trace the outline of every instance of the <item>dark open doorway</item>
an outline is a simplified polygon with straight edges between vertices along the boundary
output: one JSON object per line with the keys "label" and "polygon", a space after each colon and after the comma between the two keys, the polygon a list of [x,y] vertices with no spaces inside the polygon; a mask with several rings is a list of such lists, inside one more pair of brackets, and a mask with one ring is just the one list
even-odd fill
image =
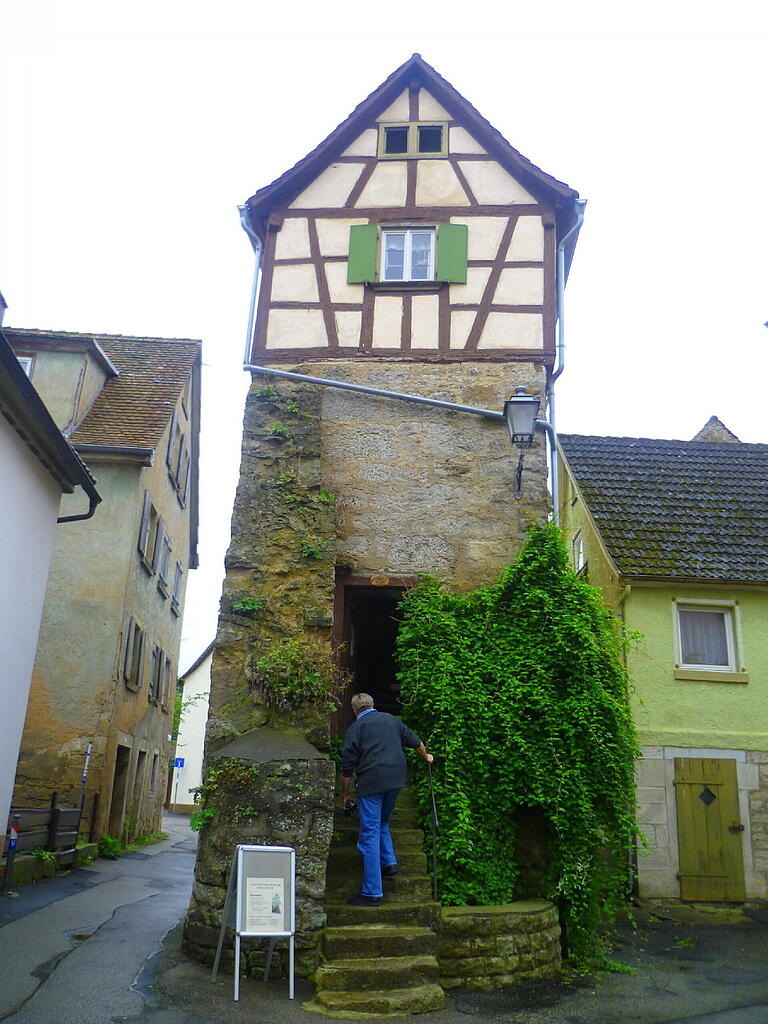
{"label": "dark open doorway", "polygon": [[395,653],[395,645],[400,619],[397,607],[404,593],[405,585],[373,586],[368,580],[360,581],[343,580],[339,583],[337,631],[337,640],[342,646],[342,656],[353,677],[353,681],[345,698],[340,714],[336,716],[335,731],[340,734],[353,719],[348,698],[355,692],[366,692],[371,695],[378,710],[400,715],[401,707],[399,697],[400,685],[396,679],[397,667]]}

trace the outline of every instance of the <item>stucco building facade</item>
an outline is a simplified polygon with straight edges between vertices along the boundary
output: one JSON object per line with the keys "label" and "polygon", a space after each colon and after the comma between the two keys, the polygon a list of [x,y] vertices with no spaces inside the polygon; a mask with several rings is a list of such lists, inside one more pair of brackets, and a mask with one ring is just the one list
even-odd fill
{"label": "stucco building facade", "polygon": [[628,654],[628,669],[633,687],[633,712],[643,752],[637,766],[638,822],[649,846],[637,845],[637,876],[640,896],[715,901],[765,898],[768,893],[768,738],[764,711],[768,684],[768,648],[763,627],[768,610],[768,556],[765,541],[768,500],[768,445],[742,444],[714,418],[692,441],[560,436],[563,477],[561,516],[575,562],[639,638]]}
{"label": "stucco building facade", "polygon": [[84,807],[87,827],[97,794],[95,831],[120,837],[158,829],[166,788],[171,726],[186,579],[197,558],[197,469],[199,424],[200,345],[198,341],[129,338],[11,329],[7,335],[18,356],[29,360],[31,378],[60,428],[97,475],[103,502],[95,518],[56,535],[16,779],[15,802],[35,807],[46,803],[55,789],[61,802],[77,801],[88,747],[91,751]]}
{"label": "stucco building facade", "polygon": [[[0,846],[4,843],[9,811],[51,559],[58,531],[69,529],[74,524],[58,523],[64,493],[74,493],[86,513],[97,508],[99,496],[90,473],[60,432],[0,330],[0,511],[0,535],[3,539],[0,555],[0,663],[3,667],[0,689],[4,711],[0,721]],[[0,315],[4,305],[0,296]]]}

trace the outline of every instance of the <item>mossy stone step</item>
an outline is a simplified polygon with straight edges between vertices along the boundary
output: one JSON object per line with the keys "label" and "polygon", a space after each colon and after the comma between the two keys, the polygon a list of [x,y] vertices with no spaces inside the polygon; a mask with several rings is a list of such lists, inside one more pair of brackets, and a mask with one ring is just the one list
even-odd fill
{"label": "mossy stone step", "polygon": [[445,993],[438,983],[427,983],[420,985],[399,989],[376,991],[340,992],[332,991],[317,991],[314,1001],[326,1010],[353,1012],[359,1015],[366,1014],[390,1014],[421,1013],[442,1009],[445,1004]]}
{"label": "mossy stone step", "polygon": [[[390,828],[395,848],[421,849],[424,842],[424,834],[421,829],[413,828]],[[331,849],[333,849],[338,845],[350,844],[355,845],[358,833],[358,826],[355,821],[354,827],[334,828],[336,835],[332,838]]]}
{"label": "mossy stone step", "polygon": [[373,989],[377,991],[413,987],[428,981],[436,981],[439,975],[438,961],[434,955],[418,956],[383,956],[367,958],[350,958],[336,959],[320,966],[315,973],[315,982],[318,992],[332,991],[337,992],[361,992]]}
{"label": "mossy stone step", "polygon": [[[411,901],[430,898],[432,894],[432,882],[426,875],[399,875],[384,880],[384,898],[394,902]],[[361,871],[349,871],[342,875],[326,877],[326,894],[352,895],[360,890]]]}
{"label": "mossy stone step", "polygon": [[440,906],[430,899],[410,902],[391,902],[385,901],[377,907],[360,907],[347,904],[345,899],[341,897],[334,900],[332,897],[325,902],[324,908],[327,916],[327,928],[355,925],[378,924],[391,924],[432,928],[436,927],[440,913]]}
{"label": "mossy stone step", "polygon": [[[342,847],[332,847],[329,859],[327,872],[329,876],[348,872],[355,865],[360,866],[362,862],[359,852],[355,846],[349,844]],[[423,852],[412,850],[397,851],[398,872],[402,874],[411,873],[425,875],[427,867],[427,857]]]}
{"label": "mossy stone step", "polygon": [[326,928],[323,937],[323,954],[326,960],[373,957],[422,956],[437,953],[437,936],[431,928],[423,926],[379,923],[361,924]]}

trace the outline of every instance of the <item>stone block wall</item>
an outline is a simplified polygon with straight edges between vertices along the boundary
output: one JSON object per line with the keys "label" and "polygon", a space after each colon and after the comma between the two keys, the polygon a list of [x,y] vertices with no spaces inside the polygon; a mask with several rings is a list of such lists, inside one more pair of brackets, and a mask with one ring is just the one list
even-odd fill
{"label": "stone block wall", "polygon": [[[335,767],[327,757],[310,760],[273,761],[250,767],[250,777],[246,786],[229,785],[216,796],[216,816],[203,830],[197,859],[192,900],[184,927],[184,951],[202,963],[212,963],[219,937],[233,850],[239,844],[292,846],[296,852],[296,969],[298,974],[309,974],[314,969],[318,934],[325,924],[323,904],[327,855],[332,829],[332,800]],[[241,974],[260,973],[264,964],[263,951],[269,943],[266,939],[244,939],[241,948]],[[231,971],[233,960],[233,933],[229,930],[221,966]],[[280,940],[278,944],[280,955],[287,949],[287,941]]]}
{"label": "stone block wall", "polygon": [[438,934],[438,957],[440,972],[440,984],[446,989],[460,988],[490,991],[509,985],[529,984],[557,977],[561,967],[560,931],[557,908],[546,901],[533,900],[493,907],[442,907]]}
{"label": "stone block wall", "polygon": [[[240,479],[233,512],[232,531],[211,675],[210,713],[206,734],[204,777],[210,768],[233,763],[251,773],[246,786],[237,784],[237,770],[228,785],[226,769],[207,805],[217,811],[200,833],[193,894],[184,929],[185,952],[203,962],[211,962],[217,945],[233,849],[237,844],[284,845],[296,849],[297,895],[297,973],[311,973],[325,917],[322,902],[333,815],[334,763],[328,759],[330,711],[325,704],[276,708],[253,686],[253,665],[283,639],[298,637],[311,641],[330,655],[334,585],[336,518],[333,495],[320,487],[319,389],[280,383],[276,388],[256,380],[246,402]],[[264,763],[222,761],[216,755],[224,746],[248,733],[256,737],[261,726],[285,736],[285,755],[274,751]],[[263,940],[243,941],[242,972],[259,971],[263,964]],[[318,756],[287,756],[296,736],[311,744]],[[222,965],[232,967],[231,934]]]}

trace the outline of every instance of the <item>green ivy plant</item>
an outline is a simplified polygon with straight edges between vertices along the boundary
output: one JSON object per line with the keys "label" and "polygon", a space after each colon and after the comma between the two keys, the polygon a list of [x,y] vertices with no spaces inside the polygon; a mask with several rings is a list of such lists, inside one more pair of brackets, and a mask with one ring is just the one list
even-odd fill
{"label": "green ivy plant", "polygon": [[230,610],[232,613],[247,617],[251,617],[257,612],[261,610],[266,606],[264,601],[248,597],[230,603]]}
{"label": "green ivy plant", "polygon": [[289,436],[289,431],[286,425],[279,421],[274,422],[268,430],[268,435],[272,437],[285,438]]}
{"label": "green ivy plant", "polygon": [[[553,828],[542,895],[557,902],[565,919],[572,956],[587,960],[598,955],[600,928],[626,898],[627,858],[635,834],[633,769],[639,746],[631,717],[623,655],[630,638],[606,607],[598,591],[574,574],[560,533],[553,524],[533,528],[517,561],[502,572],[496,584],[462,595],[449,592],[439,580],[425,577],[400,603],[403,620],[397,640],[404,717],[434,753],[433,777],[441,824],[437,860],[441,899],[447,905],[490,905],[507,903],[519,897],[520,866],[516,861],[515,813],[520,809],[540,809]],[[414,772],[417,797],[426,818],[429,796],[426,774]]]}
{"label": "green ivy plant", "polygon": [[255,388],[253,393],[256,398],[273,400],[279,398],[279,393],[272,385],[264,385]]}
{"label": "green ivy plant", "polygon": [[337,707],[348,681],[348,673],[338,665],[332,649],[307,636],[299,636],[283,640],[275,644],[269,652],[247,667],[247,676],[260,701],[270,707],[284,709],[310,704],[325,705],[330,709]]}
{"label": "green ivy plant", "polygon": [[301,540],[300,545],[301,556],[309,560],[321,560],[325,557],[328,547],[327,543],[313,544],[306,540]]}

